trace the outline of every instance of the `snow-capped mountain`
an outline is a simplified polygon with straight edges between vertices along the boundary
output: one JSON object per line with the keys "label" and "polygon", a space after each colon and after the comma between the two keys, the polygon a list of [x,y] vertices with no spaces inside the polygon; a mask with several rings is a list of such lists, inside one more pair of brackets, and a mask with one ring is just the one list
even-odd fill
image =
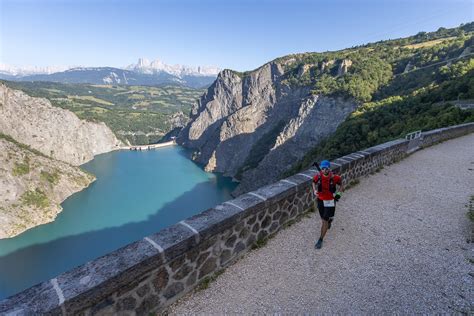
{"label": "snow-capped mountain", "polygon": [[127,70],[130,70],[145,74],[153,74],[159,72],[165,72],[173,75],[178,77],[191,76],[217,76],[221,69],[217,67],[211,66],[197,66],[195,67],[176,64],[177,65],[169,65],[165,63],[158,59],[150,62],[147,58],[140,58],[136,64],[132,64],[126,67]]}
{"label": "snow-capped mountain", "polygon": [[210,85],[215,79],[220,69],[216,67],[194,67],[178,65],[170,66],[158,60],[151,62],[145,59],[140,58],[137,64],[130,65],[124,69],[109,67],[78,67],[66,69],[68,67],[28,67],[22,68],[9,66],[5,64],[0,64],[0,79],[18,81],[46,81],[66,83],[114,84],[131,85],[177,85],[186,86],[194,88],[202,88]]}
{"label": "snow-capped mountain", "polygon": [[8,65],[0,62],[0,73],[12,76],[23,76],[39,74],[49,74],[64,71],[73,67],[67,66],[57,66],[41,67],[33,66],[19,67]]}

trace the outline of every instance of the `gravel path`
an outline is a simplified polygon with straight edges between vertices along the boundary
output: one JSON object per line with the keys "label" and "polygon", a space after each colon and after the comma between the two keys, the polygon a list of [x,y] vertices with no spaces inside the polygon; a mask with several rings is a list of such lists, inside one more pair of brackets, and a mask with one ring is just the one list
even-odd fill
{"label": "gravel path", "polygon": [[474,246],[467,242],[472,227],[466,215],[469,198],[474,194],[474,133],[418,152],[396,164],[389,166],[372,176],[361,179],[360,184],[348,190],[339,204],[333,226],[326,236],[322,250],[314,249],[315,240],[319,237],[320,219],[315,213],[279,233],[264,247],[251,252],[226,270],[208,289],[189,294],[168,309],[171,314],[212,314],[235,313],[254,314],[282,313],[286,314],[321,313],[365,314],[388,313],[437,313],[474,312],[474,266],[467,258],[474,259]]}

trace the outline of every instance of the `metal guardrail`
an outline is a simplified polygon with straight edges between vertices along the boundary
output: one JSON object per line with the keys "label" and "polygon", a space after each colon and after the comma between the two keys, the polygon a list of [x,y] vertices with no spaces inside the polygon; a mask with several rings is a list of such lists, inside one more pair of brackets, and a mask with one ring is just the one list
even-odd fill
{"label": "metal guardrail", "polygon": [[413,132],[406,135],[405,138],[405,139],[410,141],[409,142],[407,150],[407,154],[413,153],[413,152],[417,151],[420,147],[422,140],[423,139],[421,130],[420,130]]}
{"label": "metal guardrail", "polygon": [[406,135],[405,138],[405,139],[410,140],[416,139],[421,137],[421,130],[419,130],[414,132],[413,132]]}

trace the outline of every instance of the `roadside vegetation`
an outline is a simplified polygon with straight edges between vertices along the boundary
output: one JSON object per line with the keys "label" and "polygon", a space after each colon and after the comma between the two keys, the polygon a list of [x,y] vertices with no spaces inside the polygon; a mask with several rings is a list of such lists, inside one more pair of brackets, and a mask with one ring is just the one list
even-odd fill
{"label": "roadside vegetation", "polygon": [[[474,23],[469,23],[458,28],[450,29],[440,28],[437,32],[427,33],[422,32],[412,37],[389,41],[384,41],[337,52],[317,54],[304,54],[300,61],[288,75],[288,83],[292,85],[308,85],[314,87],[313,93],[321,93],[354,99],[361,103],[359,108],[348,117],[338,128],[334,134],[321,142],[284,174],[286,176],[308,167],[314,161],[324,159],[332,159],[388,141],[402,137],[408,133],[418,130],[424,131],[474,121],[474,109],[462,109],[454,104],[464,100],[474,99]],[[338,66],[343,59],[351,60],[352,64],[345,75],[337,76]],[[298,77],[298,70],[306,63],[313,65],[305,74]],[[322,70],[321,63],[335,62]]]}

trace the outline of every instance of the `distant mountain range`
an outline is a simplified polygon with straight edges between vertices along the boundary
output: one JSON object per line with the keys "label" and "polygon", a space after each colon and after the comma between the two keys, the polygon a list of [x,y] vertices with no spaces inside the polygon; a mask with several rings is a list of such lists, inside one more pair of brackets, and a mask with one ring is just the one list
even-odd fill
{"label": "distant mountain range", "polygon": [[141,57],[136,64],[131,64],[124,69],[109,67],[76,67],[68,69],[65,67],[37,67],[21,68],[0,64],[0,79],[18,81],[44,81],[66,83],[112,84],[161,86],[166,85],[177,85],[195,88],[200,88],[209,86],[215,79],[220,70],[218,67],[203,67],[199,66],[195,67],[180,65],[168,65],[159,60],[150,61]]}

